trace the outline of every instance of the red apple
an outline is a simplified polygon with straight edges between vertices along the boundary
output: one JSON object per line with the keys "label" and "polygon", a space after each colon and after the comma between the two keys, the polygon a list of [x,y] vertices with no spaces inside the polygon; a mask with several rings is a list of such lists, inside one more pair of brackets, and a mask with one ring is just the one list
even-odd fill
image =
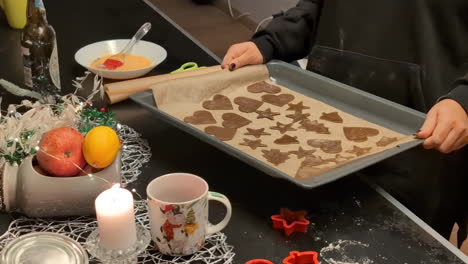
{"label": "red apple", "polygon": [[73,128],[69,127],[62,127],[51,130],[44,134],[39,144],[39,150],[36,157],[40,167],[48,173],[53,176],[63,177],[76,176],[86,164],[86,162],[82,152],[84,137],[80,132]]}

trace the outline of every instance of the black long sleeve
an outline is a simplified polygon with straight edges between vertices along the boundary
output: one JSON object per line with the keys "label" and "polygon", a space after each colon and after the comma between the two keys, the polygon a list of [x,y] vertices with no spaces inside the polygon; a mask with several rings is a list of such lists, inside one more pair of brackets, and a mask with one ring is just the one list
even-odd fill
{"label": "black long sleeve", "polygon": [[445,96],[441,99],[445,99],[447,98],[452,99],[458,102],[465,110],[468,114],[468,72],[466,75],[456,80],[453,85],[453,89]]}
{"label": "black long sleeve", "polygon": [[282,15],[273,19],[266,29],[259,32],[253,36],[252,41],[256,44],[263,56],[265,63],[272,59],[277,59],[285,61],[291,61],[305,57],[309,52],[314,40],[318,21],[323,0],[301,0],[295,7],[289,10]]}

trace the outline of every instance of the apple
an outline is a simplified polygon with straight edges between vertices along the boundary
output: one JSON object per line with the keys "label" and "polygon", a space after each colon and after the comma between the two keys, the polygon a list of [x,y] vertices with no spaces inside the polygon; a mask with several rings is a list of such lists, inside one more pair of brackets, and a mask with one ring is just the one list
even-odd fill
{"label": "apple", "polygon": [[80,132],[73,128],[69,127],[62,127],[51,130],[44,134],[39,144],[39,150],[36,156],[39,166],[51,176],[64,177],[76,176],[86,164],[86,162],[82,150],[84,137]]}

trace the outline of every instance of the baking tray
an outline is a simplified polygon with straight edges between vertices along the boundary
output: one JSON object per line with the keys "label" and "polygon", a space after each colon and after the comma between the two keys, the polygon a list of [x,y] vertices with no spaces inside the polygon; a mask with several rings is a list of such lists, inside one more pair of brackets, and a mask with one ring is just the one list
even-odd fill
{"label": "baking tray", "polygon": [[[424,122],[425,114],[341,83],[317,74],[310,72],[280,61],[271,61],[267,66],[271,79],[278,84],[300,93],[328,104],[340,110],[354,115],[363,119],[400,133],[410,135],[415,133]],[[418,140],[403,144],[398,147],[394,148],[362,158],[333,169],[317,176],[303,180],[296,179],[257,159],[219,140],[188,124],[158,109],[155,105],[152,92],[148,91],[130,96],[131,99],[153,112],[163,120],[193,135],[227,153],[272,176],[286,179],[306,188],[312,188],[338,179],[421,144],[423,140]]]}

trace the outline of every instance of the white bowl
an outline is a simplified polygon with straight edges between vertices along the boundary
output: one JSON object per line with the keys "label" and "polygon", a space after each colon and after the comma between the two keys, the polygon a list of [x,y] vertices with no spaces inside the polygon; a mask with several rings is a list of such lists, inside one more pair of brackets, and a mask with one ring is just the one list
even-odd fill
{"label": "white bowl", "polygon": [[76,62],[90,71],[105,78],[112,79],[129,79],[139,77],[145,75],[153,69],[159,64],[164,61],[167,56],[167,52],[164,48],[157,44],[141,40],[136,43],[128,53],[129,54],[143,56],[151,61],[152,65],[141,69],[120,71],[99,69],[90,67],[91,63],[98,58],[114,54],[119,53],[130,40],[128,39],[120,39],[118,40],[110,40],[93,43],[82,48],[75,53],[75,58]]}

